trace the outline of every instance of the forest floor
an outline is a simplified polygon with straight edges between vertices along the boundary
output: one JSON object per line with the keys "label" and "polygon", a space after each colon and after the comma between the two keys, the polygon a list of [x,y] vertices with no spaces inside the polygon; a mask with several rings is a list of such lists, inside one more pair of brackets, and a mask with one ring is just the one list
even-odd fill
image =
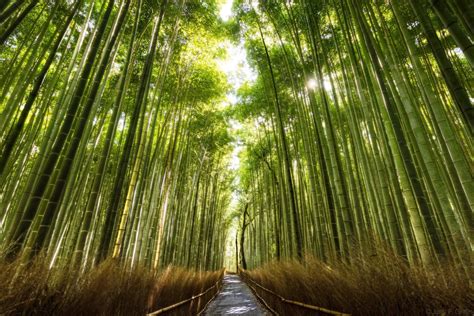
{"label": "forest floor", "polygon": [[223,287],[221,291],[213,301],[209,305],[204,314],[208,316],[221,315],[250,315],[254,316],[267,315],[271,314],[264,308],[263,308],[246,284],[236,275],[225,275],[223,281]]}

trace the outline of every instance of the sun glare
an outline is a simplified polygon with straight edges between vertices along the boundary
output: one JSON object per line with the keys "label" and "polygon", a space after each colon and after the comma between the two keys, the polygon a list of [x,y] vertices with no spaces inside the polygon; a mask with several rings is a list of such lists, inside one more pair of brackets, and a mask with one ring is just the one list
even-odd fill
{"label": "sun glare", "polygon": [[311,90],[315,90],[317,86],[317,81],[313,78],[312,78],[307,81],[307,88]]}
{"label": "sun glare", "polygon": [[[306,82],[306,86],[308,90],[312,90],[312,91],[316,90],[320,86],[315,78],[311,78]],[[325,76],[323,79],[323,87],[326,92],[328,92],[332,91],[333,88],[331,82],[328,77]]]}

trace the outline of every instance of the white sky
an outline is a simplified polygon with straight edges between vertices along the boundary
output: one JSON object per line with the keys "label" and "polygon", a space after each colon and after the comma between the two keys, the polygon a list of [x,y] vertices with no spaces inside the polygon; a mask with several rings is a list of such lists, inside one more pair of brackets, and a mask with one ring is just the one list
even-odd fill
{"label": "white sky", "polygon": [[[219,68],[226,74],[228,81],[232,87],[230,92],[227,95],[227,99],[224,106],[232,106],[236,104],[238,100],[237,95],[237,90],[246,82],[252,81],[256,80],[257,75],[250,67],[247,61],[247,57],[245,49],[242,42],[237,46],[229,41],[227,41],[222,44],[227,51],[227,55],[225,59],[219,60],[217,62]],[[235,143],[230,164],[230,168],[233,170],[239,169],[240,163],[239,154],[242,149],[241,144],[240,146],[238,138]],[[230,133],[235,134],[242,126],[239,122],[232,120],[229,127]]]}
{"label": "white sky", "polygon": [[233,14],[232,11],[233,0],[226,0],[226,2],[221,6],[220,11],[220,16],[223,21],[228,21]]}
{"label": "white sky", "polygon": [[[237,91],[245,82],[254,81],[256,80],[257,74],[252,70],[247,61],[247,55],[242,41],[237,45],[229,41],[226,41],[221,44],[227,53],[226,58],[216,61],[221,71],[225,73],[231,86],[231,91],[227,94],[227,98],[225,106],[232,106],[236,104],[238,100],[237,95]],[[233,145],[234,147],[232,154],[230,165],[230,169],[234,170],[238,170],[240,166],[239,152],[243,149],[238,138]],[[227,0],[220,6],[220,16],[223,21],[228,21],[233,15],[232,8],[233,0]],[[229,128],[231,133],[234,134],[243,127],[238,121],[231,120]]]}
{"label": "white sky", "polygon": [[[257,73],[251,69],[247,61],[247,57],[243,40],[237,45],[229,41],[222,42],[222,44],[227,53],[225,58],[217,61],[218,67],[226,74],[228,82],[231,86],[231,90],[228,94],[224,106],[233,106],[238,102],[237,93],[238,89],[246,82],[250,82],[255,81],[257,77]],[[230,271],[234,270],[235,262],[235,250],[234,239],[237,233],[238,220],[235,218],[232,223],[227,242],[226,243],[226,266]],[[240,168],[240,162],[239,153],[243,150],[244,146],[238,135],[233,143],[233,147],[229,169],[236,171]],[[225,0],[220,7],[220,17],[225,22],[232,18],[233,14],[232,10],[233,0]],[[237,135],[239,130],[243,128],[242,124],[236,120],[232,119],[229,122],[229,132],[233,135]],[[230,210],[236,209],[240,195],[237,191],[233,191],[231,197]],[[234,184],[238,184],[240,180],[237,174]]]}
{"label": "white sky", "polygon": [[[238,46],[234,44],[229,41],[222,42],[224,48],[227,52],[227,57],[223,59],[217,61],[219,68],[226,74],[230,84],[232,85],[234,92],[244,83],[250,81],[254,81],[258,75],[252,70],[247,61],[247,57],[243,42],[239,43]],[[231,101],[235,99],[235,95],[230,97]],[[235,101],[230,103],[235,104]]]}
{"label": "white sky", "polygon": [[[236,44],[229,41],[225,41],[221,44],[227,53],[225,58],[216,61],[220,70],[224,72],[231,87],[226,99],[224,106],[233,106],[238,102],[237,91],[245,82],[251,82],[256,80],[257,74],[249,65],[247,59],[247,55],[244,47],[244,43],[241,39],[241,43]],[[240,160],[239,155],[244,146],[237,135],[233,144],[233,148],[229,165],[229,170],[237,171],[240,167]],[[233,15],[232,8],[233,0],[225,0],[220,7],[220,16],[223,21],[228,21]],[[236,120],[232,119],[229,122],[229,132],[234,136],[238,134],[238,131],[243,128],[242,124]],[[239,198],[239,194],[237,191],[232,193],[230,209],[236,209]],[[234,181],[238,184],[239,180],[238,175]],[[234,239],[235,227],[231,235]],[[227,246],[233,248],[233,242]],[[229,253],[233,256],[233,252],[228,249]],[[234,227],[237,224],[233,223]]]}

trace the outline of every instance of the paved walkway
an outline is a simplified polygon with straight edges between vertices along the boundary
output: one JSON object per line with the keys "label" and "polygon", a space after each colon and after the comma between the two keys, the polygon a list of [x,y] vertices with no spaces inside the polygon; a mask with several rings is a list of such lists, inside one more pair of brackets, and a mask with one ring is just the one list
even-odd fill
{"label": "paved walkway", "polygon": [[223,286],[220,293],[217,296],[209,305],[204,314],[208,316],[219,315],[250,315],[254,316],[267,315],[272,315],[263,308],[246,284],[236,275],[224,275]]}

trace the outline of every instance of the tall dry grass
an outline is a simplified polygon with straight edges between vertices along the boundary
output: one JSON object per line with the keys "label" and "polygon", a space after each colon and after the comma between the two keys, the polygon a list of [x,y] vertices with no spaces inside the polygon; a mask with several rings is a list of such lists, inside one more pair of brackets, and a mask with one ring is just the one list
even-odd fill
{"label": "tall dry grass", "polygon": [[[209,272],[197,272],[174,267],[169,267],[163,270],[154,272],[144,268],[126,268],[113,260],[108,260],[87,272],[81,274],[67,268],[56,268],[50,269],[44,259],[38,259],[28,265],[22,265],[18,262],[0,262],[0,315],[142,315],[173,304],[197,294],[219,280],[222,276],[223,271]],[[205,305],[215,292],[211,291],[208,295],[202,297],[200,301],[184,305],[170,314],[176,315],[188,315],[193,314]]]}
{"label": "tall dry grass", "polygon": [[[170,267],[162,272],[150,297],[150,302],[153,302],[151,306],[151,310],[157,310],[187,299],[204,292],[223,278],[224,270],[210,272],[196,271],[190,271],[182,268]],[[217,292],[219,288],[215,287],[205,295],[193,301],[192,303],[183,305],[165,315],[195,315],[204,308],[209,301]]]}
{"label": "tall dry grass", "polygon": [[[241,272],[247,277],[287,299],[355,315],[474,315],[474,295],[470,282],[463,273],[448,263],[427,269],[420,266],[409,266],[403,258],[387,250],[379,249],[376,256],[364,257],[359,253],[353,256],[350,262],[337,262],[329,266],[313,257],[307,257],[301,262],[290,260],[279,262],[273,262],[254,270]],[[286,303],[256,287],[264,300],[281,315],[319,315],[316,312]]]}

